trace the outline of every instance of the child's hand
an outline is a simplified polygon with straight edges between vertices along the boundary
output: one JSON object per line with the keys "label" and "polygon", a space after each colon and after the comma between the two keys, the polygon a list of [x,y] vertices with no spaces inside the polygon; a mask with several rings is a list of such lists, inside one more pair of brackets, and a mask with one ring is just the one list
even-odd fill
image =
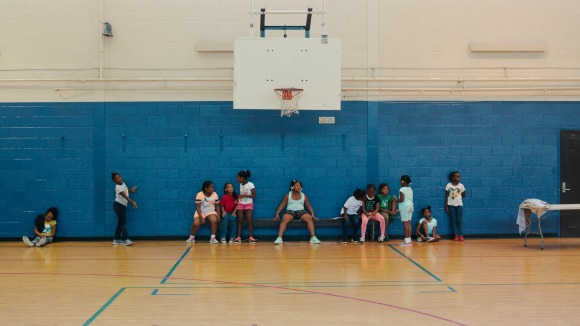
{"label": "child's hand", "polygon": [[274,218],[272,219],[275,220],[279,220],[279,214],[276,214]]}
{"label": "child's hand", "polygon": [[133,208],[135,208],[136,210],[137,206],[136,202],[133,201],[131,204],[132,204]]}
{"label": "child's hand", "polygon": [[312,217],[312,219],[316,221],[320,220],[317,218],[316,218],[313,214]]}
{"label": "child's hand", "polygon": [[138,188],[139,187],[135,186],[131,188],[131,192],[134,193],[137,191]]}
{"label": "child's hand", "polygon": [[348,218],[346,213],[343,217],[346,221]]}
{"label": "child's hand", "polygon": [[206,220],[206,218],[202,216],[200,219],[201,223],[201,224],[205,224]]}

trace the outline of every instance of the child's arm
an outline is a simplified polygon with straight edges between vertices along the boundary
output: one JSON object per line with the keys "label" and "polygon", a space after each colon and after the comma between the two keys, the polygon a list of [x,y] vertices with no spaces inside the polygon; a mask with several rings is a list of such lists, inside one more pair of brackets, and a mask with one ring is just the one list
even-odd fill
{"label": "child's arm", "polygon": [[315,216],[313,209],[309,202],[307,195],[304,194],[305,199],[304,204],[304,205],[310,212],[313,220],[318,220]]}
{"label": "child's arm", "polygon": [[446,213],[449,213],[448,203],[447,200],[449,196],[449,192],[450,191],[446,190],[445,200],[444,205]]}
{"label": "child's arm", "polygon": [[377,213],[379,211],[379,207],[380,207],[379,201],[378,200],[375,204],[375,209],[372,213],[373,215]]}
{"label": "child's arm", "polygon": [[435,238],[436,238],[437,233],[436,232],[436,228],[438,227],[434,226],[432,230],[432,237]]}
{"label": "child's arm", "polygon": [[37,236],[40,237],[44,237],[44,235],[43,235],[38,231],[36,227],[34,227],[34,231]]}
{"label": "child's arm", "polygon": [[200,220],[202,224],[205,223],[205,218],[202,214],[201,209],[201,202],[196,202],[196,211]]}
{"label": "child's arm", "polygon": [[221,211],[222,211],[221,209],[221,205],[218,203],[216,203],[215,206],[217,214],[218,220],[218,221],[222,218]]}
{"label": "child's arm", "polygon": [[363,214],[368,215],[367,211],[366,210],[366,203],[367,199],[365,195],[362,202],[363,202],[363,203],[361,207],[361,213],[365,213]]}
{"label": "child's arm", "polygon": [[54,237],[56,232],[56,224],[51,226],[51,230],[50,234],[45,237]]}
{"label": "child's arm", "polygon": [[135,193],[137,190],[137,186],[135,186],[129,189],[130,194],[131,193]]}
{"label": "child's arm", "polygon": [[390,215],[395,215],[397,213],[396,204],[397,206],[397,201],[396,197],[393,197],[389,203],[390,207],[391,205],[391,210],[386,210],[386,212]]}
{"label": "child's arm", "polygon": [[466,196],[466,190],[464,190],[461,194],[462,198],[465,198]]}
{"label": "child's arm", "polygon": [[420,231],[421,225],[421,223],[418,223],[416,228],[416,232],[417,236],[421,237],[423,236]]}
{"label": "child's arm", "polygon": [[226,211],[222,203],[220,203],[221,209],[221,218],[224,218],[226,213]]}
{"label": "child's arm", "polygon": [[404,201],[405,197],[404,193],[400,192],[400,195],[398,199],[397,200],[398,203],[400,203]]}
{"label": "child's arm", "polygon": [[137,206],[136,202],[130,199],[127,194],[123,191],[123,192],[118,193],[123,197],[129,202],[131,203],[134,208],[137,208]]}
{"label": "child's arm", "polygon": [[283,199],[276,212],[276,214],[274,218],[274,220],[278,220],[279,219],[279,215],[282,210],[286,207],[288,200],[288,194],[286,194],[283,198]]}
{"label": "child's arm", "polygon": [[344,206],[343,209],[344,214],[343,212],[343,217],[346,221],[348,219],[347,208],[348,207]]}

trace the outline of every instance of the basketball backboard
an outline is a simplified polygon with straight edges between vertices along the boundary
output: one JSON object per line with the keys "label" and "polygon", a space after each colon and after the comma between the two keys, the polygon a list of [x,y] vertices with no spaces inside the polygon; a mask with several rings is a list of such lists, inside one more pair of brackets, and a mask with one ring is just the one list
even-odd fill
{"label": "basketball backboard", "polygon": [[279,97],[275,94],[274,89],[285,88],[297,88],[304,89],[298,105],[298,110],[340,110],[341,94],[341,44],[340,39],[329,38],[325,44],[320,38],[291,38],[273,37],[269,38],[245,37],[235,39],[234,48],[234,109],[256,109],[279,110],[281,105]]}

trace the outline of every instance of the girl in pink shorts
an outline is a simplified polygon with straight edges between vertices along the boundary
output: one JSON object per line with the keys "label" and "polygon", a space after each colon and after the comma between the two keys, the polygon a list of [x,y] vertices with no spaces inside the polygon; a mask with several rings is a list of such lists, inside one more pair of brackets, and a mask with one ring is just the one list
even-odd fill
{"label": "girl in pink shorts", "polygon": [[244,170],[237,173],[237,180],[240,184],[240,191],[238,197],[237,213],[238,219],[238,231],[237,236],[232,243],[240,243],[243,224],[245,217],[249,233],[249,242],[255,244],[256,240],[253,236],[253,226],[252,222],[253,210],[254,205],[253,200],[256,196],[256,192],[254,184],[247,179],[251,176],[251,171],[247,170]]}

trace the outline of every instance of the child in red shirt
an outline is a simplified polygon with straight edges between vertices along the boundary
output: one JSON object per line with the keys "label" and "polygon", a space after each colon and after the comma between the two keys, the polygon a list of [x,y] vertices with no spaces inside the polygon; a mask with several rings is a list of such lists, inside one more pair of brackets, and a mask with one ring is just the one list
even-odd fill
{"label": "child in red shirt", "polygon": [[224,194],[221,201],[222,208],[222,218],[220,222],[221,239],[221,243],[226,243],[226,238],[228,233],[228,229],[231,225],[231,230],[229,240],[230,243],[233,243],[233,240],[237,231],[237,224],[236,209],[238,201],[237,200],[237,195],[235,191],[232,183],[226,183],[224,186]]}

